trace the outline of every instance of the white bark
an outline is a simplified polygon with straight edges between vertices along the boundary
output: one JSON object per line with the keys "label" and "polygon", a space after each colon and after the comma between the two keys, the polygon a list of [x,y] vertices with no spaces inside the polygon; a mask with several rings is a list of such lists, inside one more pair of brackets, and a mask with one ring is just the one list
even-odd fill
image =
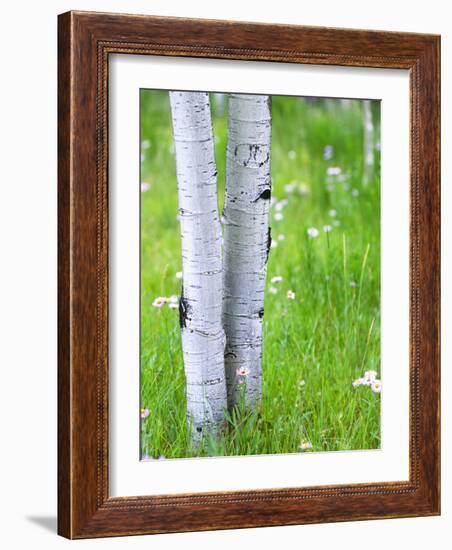
{"label": "white bark", "polygon": [[363,181],[364,185],[368,185],[372,178],[374,167],[374,128],[372,115],[371,100],[363,100],[363,115],[364,137],[364,149],[363,153],[364,161],[364,179]]}
{"label": "white bark", "polygon": [[183,283],[180,304],[180,319],[187,390],[187,419],[192,427],[192,442],[197,443],[206,435],[216,435],[224,422],[224,412],[227,407],[224,368],[224,332],[222,326],[222,282],[221,227],[218,209],[216,167],[215,163],[209,97],[207,93],[189,92],[170,92],[170,96],[176,157],[183,268]]}
{"label": "white bark", "polygon": [[[228,405],[230,410],[236,405],[243,390],[246,406],[253,407],[262,399],[262,329],[266,268],[271,239],[268,225],[271,189],[270,162],[271,130],[271,98],[267,96],[231,94],[229,98],[229,108],[225,203],[224,210],[224,281],[223,324],[226,334],[225,367],[228,396]],[[237,373],[240,368],[244,374]]]}

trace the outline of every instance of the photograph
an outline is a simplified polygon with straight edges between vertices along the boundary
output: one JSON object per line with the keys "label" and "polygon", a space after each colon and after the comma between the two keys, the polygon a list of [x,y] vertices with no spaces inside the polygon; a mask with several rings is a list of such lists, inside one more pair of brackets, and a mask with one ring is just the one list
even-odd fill
{"label": "photograph", "polygon": [[140,89],[140,181],[136,183],[140,198],[140,361],[139,459],[145,461],[186,458],[367,450],[379,449],[381,440],[380,403],[382,387],[380,342],[380,100]]}

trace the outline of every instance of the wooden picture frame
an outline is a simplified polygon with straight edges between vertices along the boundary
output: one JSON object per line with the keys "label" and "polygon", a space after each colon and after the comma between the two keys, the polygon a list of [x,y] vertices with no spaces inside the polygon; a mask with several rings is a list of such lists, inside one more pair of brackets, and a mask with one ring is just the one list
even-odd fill
{"label": "wooden picture frame", "polygon": [[[80,538],[312,523],[432,515],[440,514],[440,335],[440,213],[440,37],[432,35],[232,22],[81,12],[69,12],[59,16],[58,63],[58,233],[58,460],[58,533],[68,538]],[[108,489],[108,208],[108,62],[111,53],[251,60],[293,63],[407,69],[410,75],[410,166],[410,481],[279,489],[139,497],[110,497]]]}

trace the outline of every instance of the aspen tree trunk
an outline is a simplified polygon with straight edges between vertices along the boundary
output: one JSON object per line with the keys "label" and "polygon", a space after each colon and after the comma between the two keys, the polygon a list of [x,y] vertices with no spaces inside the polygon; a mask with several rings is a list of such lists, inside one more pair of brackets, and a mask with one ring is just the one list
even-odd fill
{"label": "aspen tree trunk", "polygon": [[363,181],[364,185],[368,185],[372,178],[374,167],[374,129],[371,104],[371,100],[363,100],[363,115],[364,137],[364,149],[363,153],[364,159],[364,179]]}
{"label": "aspen tree trunk", "polygon": [[189,92],[170,92],[176,159],[182,249],[183,281],[180,303],[180,320],[186,380],[187,419],[192,429],[192,442],[197,445],[205,435],[217,435],[224,420],[224,413],[227,407],[224,367],[224,332],[222,326],[222,290],[221,226],[218,212],[216,167],[215,163],[209,97],[207,93]]}
{"label": "aspen tree trunk", "polygon": [[226,335],[225,364],[228,398],[228,404],[230,411],[238,402],[243,391],[246,406],[252,408],[262,399],[262,331],[266,267],[271,241],[269,222],[269,213],[271,190],[270,161],[271,131],[271,100],[270,96],[231,94],[229,98],[229,109],[225,204],[223,213],[224,219],[224,281],[223,324]]}

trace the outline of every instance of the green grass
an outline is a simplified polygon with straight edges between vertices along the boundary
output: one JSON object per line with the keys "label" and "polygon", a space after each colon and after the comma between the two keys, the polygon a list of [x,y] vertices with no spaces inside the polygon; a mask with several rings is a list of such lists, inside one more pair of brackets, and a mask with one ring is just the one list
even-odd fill
{"label": "green grass", "polygon": [[[272,235],[278,246],[270,251],[266,286],[278,288],[277,294],[265,293],[263,402],[258,411],[238,410],[227,419],[224,432],[217,441],[208,440],[198,449],[191,449],[185,415],[184,374],[177,310],[153,307],[152,302],[158,296],[179,295],[181,284],[175,275],[181,268],[179,225],[177,219],[177,189],[170,114],[167,92],[141,91],[141,140],[149,140],[150,146],[142,149],[142,179],[152,187],[141,195],[141,404],[151,412],[141,425],[141,453],[154,457],[176,458],[198,456],[266,454],[300,452],[299,445],[304,441],[312,443],[313,452],[380,448],[380,396],[367,387],[352,388],[352,381],[368,370],[380,371],[380,183],[378,169],[370,185],[362,186],[363,145],[361,103],[350,100],[348,109],[338,100],[309,101],[290,97],[273,97],[272,163],[273,197],[289,200],[283,211],[284,220],[274,221],[275,207],[271,215]],[[223,205],[227,127],[227,104],[223,105],[213,95],[212,104],[219,186],[220,210]],[[340,177],[327,177],[328,166],[339,166],[343,170]],[[324,161],[323,152],[326,144],[334,147],[333,159]],[[312,226],[319,230],[318,238],[308,238],[307,231]],[[373,103],[374,119],[379,120],[379,103]],[[284,191],[284,185],[296,182],[294,192]],[[335,222],[332,231],[325,234],[322,226]],[[282,275],[282,283],[271,285],[270,279]],[[287,290],[295,291],[295,300],[287,299]],[[331,208],[337,210],[336,218],[329,214]],[[379,167],[379,154],[376,149],[376,166]]]}

